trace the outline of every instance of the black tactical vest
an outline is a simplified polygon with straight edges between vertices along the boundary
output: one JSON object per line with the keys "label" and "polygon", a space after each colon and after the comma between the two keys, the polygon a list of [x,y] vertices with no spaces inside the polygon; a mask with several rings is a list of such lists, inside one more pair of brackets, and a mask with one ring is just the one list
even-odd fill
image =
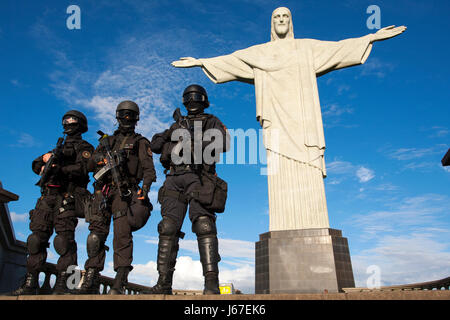
{"label": "black tactical vest", "polygon": [[123,177],[128,180],[129,183],[136,184],[140,182],[143,177],[143,173],[142,166],[139,159],[139,144],[141,139],[147,139],[136,132],[134,134],[126,136],[119,134],[112,137],[114,141],[110,141],[111,150],[119,152],[125,157],[125,162],[122,167],[123,173]]}
{"label": "black tactical vest", "polygon": [[[193,141],[194,127],[196,121],[202,121],[202,133],[204,133],[207,128],[206,127],[208,120],[213,117],[211,114],[198,114],[200,115],[187,116],[183,117],[183,119],[175,125],[174,130],[182,128],[189,130],[192,140]],[[171,141],[171,133],[169,139],[163,146],[161,154],[160,161],[164,168],[169,170],[170,166],[175,166],[171,160],[171,155],[173,148],[179,143],[176,141]],[[191,159],[191,163],[194,163],[193,159]],[[192,141],[192,146],[194,145]]]}

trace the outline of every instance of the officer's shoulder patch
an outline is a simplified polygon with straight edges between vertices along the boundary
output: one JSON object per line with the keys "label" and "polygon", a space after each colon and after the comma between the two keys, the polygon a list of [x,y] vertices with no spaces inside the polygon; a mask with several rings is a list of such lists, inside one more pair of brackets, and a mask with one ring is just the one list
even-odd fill
{"label": "officer's shoulder patch", "polygon": [[83,157],[87,159],[89,159],[91,157],[91,153],[88,151],[84,151],[82,154]]}

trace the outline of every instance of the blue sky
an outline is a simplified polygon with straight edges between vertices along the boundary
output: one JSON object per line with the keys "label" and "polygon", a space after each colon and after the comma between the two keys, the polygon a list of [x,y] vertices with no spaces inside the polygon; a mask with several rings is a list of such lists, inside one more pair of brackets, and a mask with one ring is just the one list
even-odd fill
{"label": "blue sky", "polygon": [[[376,43],[366,64],[328,74],[318,79],[327,148],[325,155],[328,174],[325,183],[331,228],[342,229],[349,243],[357,286],[366,286],[368,265],[380,266],[382,285],[434,280],[450,275],[450,196],[449,192],[450,172],[441,166],[440,161],[449,147],[450,127],[449,99],[450,47],[448,41],[450,4],[445,1],[258,1],[213,1],[1,1],[0,6],[0,146],[3,151],[0,178],[5,188],[20,195],[20,200],[9,205],[17,238],[24,241],[28,235],[28,211],[33,208],[39,195],[39,188],[33,185],[39,178],[30,170],[33,159],[51,149],[62,132],[61,117],[68,109],[79,109],[88,116],[90,130],[84,137],[96,147],[97,143],[96,130],[101,129],[111,133],[115,125],[114,111],[118,102],[131,98],[139,103],[143,114],[137,131],[149,137],[169,126],[174,108],[181,107],[181,93],[189,83],[199,83],[207,89],[212,104],[208,111],[217,115],[229,129],[260,129],[255,117],[254,87],[240,83],[212,84],[200,69],[174,69],[169,62],[185,56],[207,58],[225,54],[270,40],[270,13],[282,4],[292,10],[295,38],[313,38],[323,40],[339,40],[375,32],[366,28],[367,6],[375,4],[381,8],[381,26],[407,25],[407,32],[393,39]],[[268,231],[267,179],[259,173],[264,164],[223,164],[218,167],[219,175],[229,182],[229,196],[226,212],[218,216],[218,227],[222,260],[220,281],[235,283],[236,287],[248,293],[254,291],[254,244],[260,234]],[[157,225],[160,220],[159,206],[155,206],[150,222],[135,234],[134,268],[129,280],[152,286],[156,280]],[[187,218],[182,230],[188,234],[182,243],[174,283],[175,288],[198,289],[202,287],[201,271],[195,238]],[[77,4],[81,9],[81,30],[70,30],[66,28],[67,6]],[[77,235],[80,267],[84,266],[87,225],[80,220]],[[155,158],[159,179],[152,189],[152,200],[164,179],[159,161]],[[105,274],[112,275],[112,251],[107,256]],[[57,257],[51,246],[48,261],[55,262]]]}

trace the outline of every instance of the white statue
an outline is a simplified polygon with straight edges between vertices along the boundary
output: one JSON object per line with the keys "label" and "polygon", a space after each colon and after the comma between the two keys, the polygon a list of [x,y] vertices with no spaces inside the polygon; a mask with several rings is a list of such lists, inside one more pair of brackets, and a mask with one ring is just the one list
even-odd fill
{"label": "white statue", "polygon": [[[267,151],[270,231],[296,229],[319,228],[329,228],[329,224],[323,180],[326,175],[324,159],[325,143],[319,98],[316,78],[331,71],[364,63],[370,54],[373,42],[384,40],[399,35],[407,29],[403,26],[399,27],[389,26],[366,36],[334,42],[309,39],[294,39],[292,17],[290,10],[281,6],[273,11],[271,19],[271,42],[257,45],[222,56],[207,59],[183,58],[171,64],[176,67],[201,67],[205,74],[215,83],[222,83],[235,80],[254,84],[256,99],[256,117],[263,129],[263,140]],[[270,138],[276,133],[277,139]]]}

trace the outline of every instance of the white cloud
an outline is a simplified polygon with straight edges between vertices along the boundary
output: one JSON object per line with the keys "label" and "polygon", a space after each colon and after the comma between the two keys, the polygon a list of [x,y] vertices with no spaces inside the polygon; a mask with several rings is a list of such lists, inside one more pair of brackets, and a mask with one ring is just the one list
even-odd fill
{"label": "white cloud", "polygon": [[399,190],[399,187],[394,185],[390,183],[385,183],[376,187],[375,189],[381,191],[394,191]]}
{"label": "white cloud", "polygon": [[[188,256],[179,256],[176,263],[173,281],[173,289],[178,290],[203,290],[204,280],[202,266],[199,260],[194,260]],[[254,292],[254,267],[251,263],[245,264],[240,264],[235,268],[224,267],[224,262],[219,262],[219,283],[233,283],[234,287],[246,293],[250,293]],[[129,282],[149,286],[155,285],[158,279],[157,265],[155,261],[149,261],[144,264],[134,264],[133,269],[130,273],[128,278]],[[109,262],[102,274],[111,277],[115,276],[112,262]]]}
{"label": "white cloud", "polygon": [[17,147],[21,147],[26,148],[33,147],[41,145],[40,144],[33,136],[27,133],[22,132],[22,133],[19,134],[19,137],[16,144],[13,146]]}
{"label": "white cloud", "polygon": [[[357,166],[349,162],[345,161],[335,160],[336,161],[329,162],[326,167],[328,172],[328,176],[339,175],[346,175],[352,177],[356,177],[360,183],[365,183],[371,180],[376,176],[373,170],[362,166]],[[334,180],[328,184],[338,184],[342,182],[342,179],[338,180]]]}
{"label": "white cloud", "polygon": [[431,148],[401,148],[397,150],[396,150],[389,155],[391,157],[398,160],[409,160],[423,157],[431,153],[433,149]]}
{"label": "white cloud", "polygon": [[345,174],[352,173],[355,169],[354,165],[352,163],[345,161],[336,160],[331,162],[327,163],[326,168],[328,172],[328,173],[337,174]]}
{"label": "white cloud", "polygon": [[390,63],[382,62],[380,59],[376,58],[372,58],[364,64],[362,66],[360,70],[360,75],[363,76],[371,76],[369,77],[375,76],[379,78],[384,78],[386,75],[388,73],[394,69],[394,65]]}
{"label": "white cloud", "polygon": [[346,113],[351,114],[355,111],[353,110],[355,109],[347,107],[343,107],[335,103],[332,104],[324,106],[323,116],[325,117],[332,116],[339,116]]}
{"label": "white cloud", "polygon": [[430,162],[408,162],[403,168],[406,170],[430,170],[436,167],[436,163]]}
{"label": "white cloud", "polygon": [[447,196],[435,194],[426,194],[421,196],[407,197],[399,200],[387,210],[355,215],[350,218],[348,223],[357,228],[363,242],[370,243],[371,246],[352,255],[353,267],[357,286],[366,286],[366,281],[370,274],[366,274],[367,268],[371,265],[376,265],[381,268],[382,285],[402,284],[435,280],[446,277],[450,272],[450,228],[446,218],[450,204],[450,200]]}
{"label": "white cloud", "polygon": [[[351,128],[356,126],[356,125],[345,123],[344,125],[343,116],[347,114],[353,114],[354,110],[353,108],[346,106],[342,106],[336,103],[330,103],[332,104],[327,104],[323,106],[323,110],[322,114],[324,119],[324,126],[327,128],[340,127]],[[340,94],[342,89],[338,89]]]}
{"label": "white cloud", "polygon": [[406,232],[412,228],[415,230],[421,230],[424,226],[440,228],[444,223],[439,219],[440,215],[445,214],[445,208],[450,207],[449,199],[445,196],[434,194],[428,194],[420,196],[403,198],[395,203],[391,209],[353,215],[349,221],[353,226],[357,226],[361,231],[362,237],[367,238],[372,238],[384,232]]}
{"label": "white cloud", "polygon": [[336,185],[341,183],[343,181],[339,179],[330,179],[326,181],[327,184],[332,185]]}
{"label": "white cloud", "polygon": [[366,272],[367,268],[371,265],[377,265],[381,271],[381,285],[391,285],[423,282],[441,279],[447,277],[450,273],[450,260],[449,243],[433,239],[429,235],[419,234],[411,234],[413,235],[395,236],[385,236],[380,239],[374,248],[366,250],[358,254],[352,256],[352,261],[355,277],[356,286],[367,287],[366,281],[369,276]]}
{"label": "white cloud", "polygon": [[426,157],[427,156],[439,154],[445,154],[446,150],[447,150],[448,146],[440,144],[442,145],[437,145],[432,147],[424,148],[400,148],[396,150],[387,151],[388,156],[395,159],[404,161],[405,160],[409,160]]}
{"label": "white cloud", "polygon": [[20,87],[21,85],[21,84],[17,79],[13,79],[11,80],[10,81],[10,82],[12,85],[16,87]]}
{"label": "white cloud", "polygon": [[[227,239],[219,238],[219,252],[222,257],[241,258],[254,259],[254,242],[239,240]],[[180,240],[179,245],[180,245],[180,249],[189,251],[194,253],[198,253],[198,245],[197,240]],[[145,240],[146,244],[147,243],[158,245],[158,239],[156,238]]]}
{"label": "white cloud", "polygon": [[[219,265],[219,278],[220,282],[232,282],[235,288],[247,293],[254,292],[254,242],[240,240],[226,239],[219,238],[219,253],[222,259]],[[174,276],[174,284],[173,288],[177,289],[202,290],[204,279],[203,279],[201,263],[187,256],[179,256],[177,259],[176,270]],[[139,265],[135,267],[136,271],[135,276],[136,283],[140,283],[143,281],[148,284],[150,278],[155,284],[157,280],[156,263],[151,261],[144,265]],[[180,249],[194,253],[198,256],[198,247],[197,240],[180,240]],[[148,243],[158,245],[158,238],[154,238],[144,241]],[[141,278],[145,276],[146,280]]]}
{"label": "white cloud", "polygon": [[[167,128],[172,120],[172,114],[175,107],[181,105],[181,94],[187,82],[186,73],[181,73],[170,65],[171,60],[170,56],[185,49],[180,39],[169,39],[167,33],[153,34],[128,35],[114,43],[109,50],[107,67],[102,70],[94,67],[89,70],[89,64],[82,69],[77,64],[65,63],[62,69],[60,64],[54,65],[58,68],[52,72],[51,77],[55,95],[64,100],[70,105],[76,105],[80,108],[92,111],[102,130],[109,132],[113,131],[116,123],[115,114],[115,109],[118,103],[124,100],[133,100],[140,106],[140,118],[136,131],[148,137]],[[49,50],[52,55],[69,60],[71,59],[60,50]],[[56,51],[62,53],[57,55]]]}
{"label": "white cloud", "polygon": [[375,177],[374,171],[370,169],[363,167],[361,167],[357,169],[356,174],[359,180],[359,182],[363,183],[367,182],[371,180]]}
{"label": "white cloud", "polygon": [[421,130],[430,132],[433,132],[427,137],[432,138],[439,138],[446,137],[449,133],[450,132],[448,128],[447,127],[439,126],[434,126],[430,128],[425,128]]}
{"label": "white cloud", "polygon": [[22,214],[18,214],[15,212],[10,212],[11,221],[14,223],[15,222],[27,222],[29,219],[29,214],[27,213]]}

